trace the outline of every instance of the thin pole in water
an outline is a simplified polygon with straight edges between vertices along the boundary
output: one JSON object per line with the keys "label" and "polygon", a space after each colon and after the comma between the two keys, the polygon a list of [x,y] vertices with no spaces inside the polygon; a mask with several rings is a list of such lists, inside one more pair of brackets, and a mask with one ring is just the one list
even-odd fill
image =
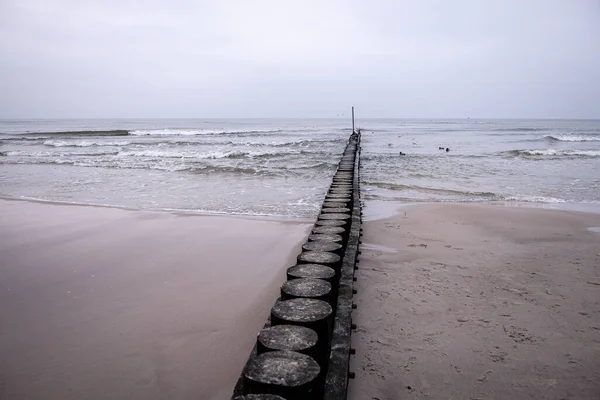
{"label": "thin pole in water", "polygon": [[355,128],[354,113],[354,106],[352,106],[352,129],[353,133],[355,132]]}

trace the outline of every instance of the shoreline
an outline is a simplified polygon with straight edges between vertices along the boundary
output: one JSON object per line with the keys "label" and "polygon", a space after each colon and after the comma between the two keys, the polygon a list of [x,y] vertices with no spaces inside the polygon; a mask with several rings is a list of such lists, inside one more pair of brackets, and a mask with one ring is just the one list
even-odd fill
{"label": "shoreline", "polygon": [[350,384],[348,399],[376,398],[383,400],[429,398],[433,399],[508,398],[517,400],[535,398],[597,398],[600,393],[600,304],[600,233],[589,229],[600,226],[600,214],[526,207],[502,207],[497,205],[429,203],[400,208],[393,216],[365,221],[362,251],[357,275],[357,293],[353,299],[358,306],[353,317],[358,327],[351,340],[356,353],[351,362],[351,370],[357,374]]}
{"label": "shoreline", "polygon": [[[372,200],[362,200],[369,207],[365,207],[364,220],[369,221],[391,217],[397,214],[400,208],[424,205],[444,204],[449,205],[479,205],[512,208],[528,208],[600,214],[600,203],[578,202],[542,203],[515,201],[483,201],[479,202],[471,201],[438,201],[406,202],[398,200]],[[59,201],[34,198],[23,196],[17,197],[0,194],[0,201],[16,201],[63,206],[74,206],[100,208],[117,209],[131,211],[165,213],[184,216],[201,216],[238,218],[242,219],[302,223],[312,223],[315,219],[281,215],[236,213],[201,211],[182,209],[158,208],[140,208],[117,205]]]}
{"label": "shoreline", "polygon": [[522,208],[541,209],[574,212],[596,214],[600,214],[600,202],[596,203],[567,202],[561,203],[544,203],[524,202],[492,201],[471,202],[467,201],[463,202],[453,201],[443,202],[439,201],[405,202],[397,200],[363,200],[365,205],[364,212],[364,221],[373,221],[392,217],[398,214],[402,208],[408,207],[428,205],[464,205],[501,207],[512,208]]}
{"label": "shoreline", "polygon": [[278,222],[307,223],[311,223],[313,219],[280,215],[232,213],[222,212],[216,212],[181,209],[159,208],[140,208],[117,205],[76,202],[71,202],[41,199],[37,198],[30,198],[25,196],[15,197],[8,195],[0,195],[0,201],[16,201],[63,206],[73,206],[99,208],[116,209],[130,211],[166,213],[183,216],[198,216],[221,217],[227,217],[254,220],[260,220]]}

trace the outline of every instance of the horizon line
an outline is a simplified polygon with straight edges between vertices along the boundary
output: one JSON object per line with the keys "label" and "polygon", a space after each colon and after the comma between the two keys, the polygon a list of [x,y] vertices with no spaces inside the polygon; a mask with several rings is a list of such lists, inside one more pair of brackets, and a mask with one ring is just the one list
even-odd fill
{"label": "horizon line", "polygon": [[[0,121],[30,120],[133,120],[170,120],[174,119],[179,120],[305,120],[309,119],[314,120],[347,120],[352,118],[349,116],[323,117],[0,117]],[[372,117],[368,117],[357,117],[356,120],[476,120],[571,120],[582,120],[593,121],[600,120],[600,117]]]}

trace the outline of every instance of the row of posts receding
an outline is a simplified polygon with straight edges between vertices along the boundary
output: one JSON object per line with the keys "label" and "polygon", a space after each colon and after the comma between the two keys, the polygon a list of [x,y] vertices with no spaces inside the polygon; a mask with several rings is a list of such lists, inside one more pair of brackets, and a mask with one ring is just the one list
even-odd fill
{"label": "row of posts receding", "polygon": [[360,232],[361,210],[358,176],[360,157],[360,131],[351,135],[323,203],[316,222],[297,259],[297,264],[287,269],[287,281],[280,287],[280,297],[273,306],[266,324],[257,337],[256,344],[244,368],[233,393],[233,399],[276,400],[319,400],[324,399],[345,400],[348,380],[353,375],[349,371],[349,358],[353,351],[350,347],[350,335],[354,326],[351,322],[353,285]]}

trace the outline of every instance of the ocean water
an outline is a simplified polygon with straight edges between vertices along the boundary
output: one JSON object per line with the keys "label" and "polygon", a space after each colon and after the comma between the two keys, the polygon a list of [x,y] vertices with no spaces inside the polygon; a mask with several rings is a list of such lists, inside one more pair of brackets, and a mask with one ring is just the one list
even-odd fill
{"label": "ocean water", "polygon": [[[250,120],[132,119],[128,120],[0,120],[0,196],[6,197],[150,209],[181,210],[212,213],[280,216],[288,218],[315,218],[351,130],[349,121],[344,119]],[[362,130],[362,187],[366,200],[416,202],[446,201],[455,202],[484,202],[596,205],[600,204],[600,121],[544,120],[401,120],[367,119],[356,121]]]}

